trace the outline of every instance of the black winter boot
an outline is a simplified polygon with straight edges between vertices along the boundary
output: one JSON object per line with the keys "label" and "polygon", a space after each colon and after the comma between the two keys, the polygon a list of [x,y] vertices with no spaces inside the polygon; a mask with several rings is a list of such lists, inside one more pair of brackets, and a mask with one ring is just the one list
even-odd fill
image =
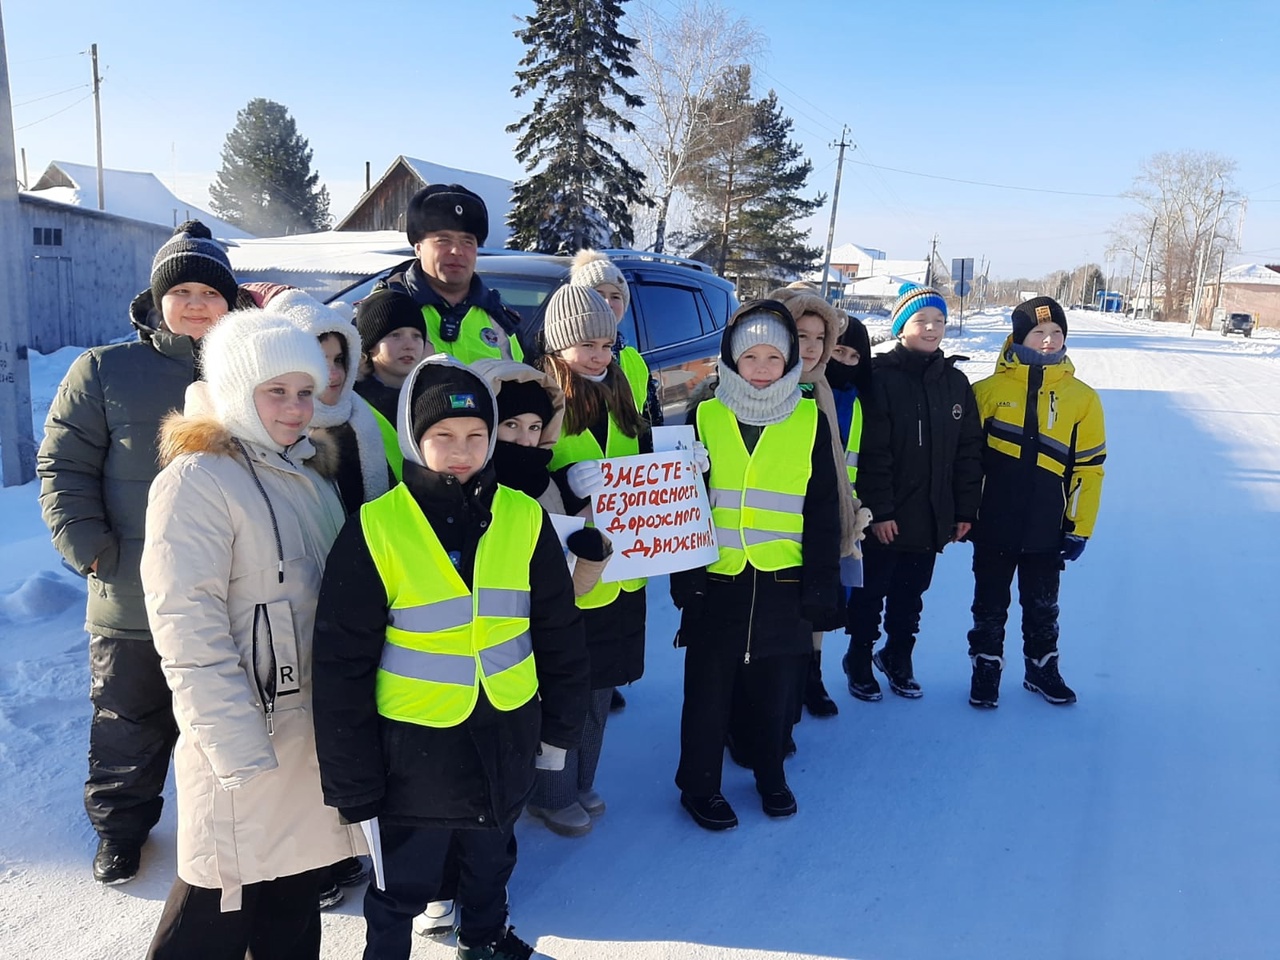
{"label": "black winter boot", "polygon": [[881,701],[882,692],[872,670],[872,644],[852,643],[849,651],[842,661],[842,666],[847,678],[848,692],[855,698],[869,702]]}
{"label": "black winter boot", "polygon": [[514,928],[509,926],[499,940],[493,943],[474,947],[458,942],[456,954],[458,960],[527,960],[534,956],[534,948],[514,934]]}
{"label": "black winter boot", "polygon": [[922,697],[923,693],[921,688],[914,678],[910,650],[895,649],[887,645],[874,654],[872,660],[875,666],[885,674],[893,693],[905,698],[914,699]]}
{"label": "black winter boot", "polygon": [[93,878],[98,882],[107,885],[114,885],[128,882],[135,877],[139,870],[141,844],[129,841],[106,839],[100,839],[92,865]]}
{"label": "black winter boot", "polygon": [[804,704],[811,716],[822,718],[838,715],[838,707],[830,697],[824,686],[821,673],[821,650],[814,650],[809,664],[804,691]]}
{"label": "black winter boot", "polygon": [[971,658],[973,664],[969,702],[973,707],[995,709],[998,705],[999,687],[1003,665],[1003,658],[978,653]]}
{"label": "black winter boot", "polygon": [[1057,705],[1075,704],[1077,697],[1073,690],[1067,686],[1060,675],[1058,667],[1058,651],[1052,651],[1038,660],[1025,658],[1026,671],[1023,685],[1028,691],[1039,693],[1047,702]]}

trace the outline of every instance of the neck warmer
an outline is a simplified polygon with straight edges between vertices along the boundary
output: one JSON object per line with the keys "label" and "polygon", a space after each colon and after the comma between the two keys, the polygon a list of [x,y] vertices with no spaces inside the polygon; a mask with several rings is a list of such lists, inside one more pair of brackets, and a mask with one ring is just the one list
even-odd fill
{"label": "neck warmer", "polygon": [[1065,345],[1060,351],[1045,353],[1022,344],[1015,343],[1010,346],[1010,354],[1026,366],[1049,366],[1058,364],[1066,357]]}
{"label": "neck warmer", "polygon": [[857,368],[832,359],[828,364],[826,370],[826,379],[832,388],[838,390],[844,390],[854,387],[856,383]]}
{"label": "neck warmer", "polygon": [[553,449],[549,447],[527,447],[511,442],[499,440],[495,445],[492,461],[499,483],[519,491],[535,499],[543,494],[550,482],[549,466],[553,455]]}
{"label": "neck warmer", "polygon": [[593,376],[582,374],[576,374],[584,379],[594,383],[604,383],[609,374],[609,370],[607,367],[606,370],[601,374],[597,376]]}
{"label": "neck warmer", "polygon": [[716,396],[743,424],[762,426],[779,423],[787,419],[795,409],[801,398],[799,383],[802,371],[801,365],[797,362],[794,367],[775,382],[761,389],[755,388],[735,371],[722,363]]}

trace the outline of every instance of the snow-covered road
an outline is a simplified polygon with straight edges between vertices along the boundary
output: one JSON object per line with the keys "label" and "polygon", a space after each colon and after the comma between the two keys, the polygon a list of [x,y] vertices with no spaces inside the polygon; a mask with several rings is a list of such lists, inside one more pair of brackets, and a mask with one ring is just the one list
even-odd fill
{"label": "snow-covered road", "polygon": [[[676,621],[660,581],[650,587],[648,672],[610,723],[598,785],[610,808],[589,837],[570,842],[523,821],[520,863],[510,888],[519,933],[559,960],[826,957],[896,960],[1065,958],[1273,958],[1280,899],[1280,654],[1274,613],[1280,587],[1280,340],[1243,340],[1073,312],[1068,345],[1080,376],[1101,391],[1109,425],[1107,475],[1097,536],[1063,580],[1062,671],[1081,697],[1078,706],[1057,709],[1021,690],[1016,638],[999,710],[980,713],[967,706],[968,546],[951,547],[939,562],[917,649],[916,672],[926,692],[921,701],[854,702],[839,683],[840,637],[830,635],[826,677],[842,711],[833,721],[803,720],[788,773],[801,813],[787,822],[768,822],[756,804],[749,773],[727,763],[725,788],[743,823],[727,836],[700,832],[680,811],[672,778],[677,753],[681,655],[669,645]],[[88,708],[79,583],[61,571],[40,524],[34,486],[0,492],[0,956],[30,959],[141,957],[173,874],[173,806],[145,850],[142,876],[122,888],[100,888],[88,878],[93,839],[80,805]],[[948,351],[969,354],[971,377],[987,374],[1008,324],[1006,313],[972,316]],[[325,958],[357,958],[364,940],[357,895],[325,921]],[[452,947],[418,941],[414,960],[452,957]]]}

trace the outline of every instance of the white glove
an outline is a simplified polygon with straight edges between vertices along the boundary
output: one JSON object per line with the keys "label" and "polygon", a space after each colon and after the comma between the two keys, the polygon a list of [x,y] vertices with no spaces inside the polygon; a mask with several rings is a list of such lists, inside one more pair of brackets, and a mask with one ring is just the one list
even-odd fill
{"label": "white glove", "polygon": [[693,459],[699,473],[706,474],[710,469],[711,463],[707,449],[701,440],[695,440],[691,451]]}
{"label": "white glove", "polygon": [[535,769],[551,771],[562,771],[565,767],[567,753],[566,749],[542,742],[539,746],[539,750],[535,762]]}
{"label": "white glove", "polygon": [[580,498],[589,499],[596,493],[604,489],[605,481],[599,461],[595,460],[577,462],[570,466],[566,473],[566,480],[572,492]]}

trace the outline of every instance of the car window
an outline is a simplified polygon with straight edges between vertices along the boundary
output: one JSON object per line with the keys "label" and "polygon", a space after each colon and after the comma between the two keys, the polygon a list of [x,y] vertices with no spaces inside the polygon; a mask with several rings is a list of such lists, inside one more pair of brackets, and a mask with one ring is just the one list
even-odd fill
{"label": "car window", "polygon": [[704,332],[703,324],[709,322],[708,312],[701,302],[700,290],[664,284],[646,284],[633,288],[633,297],[640,295],[643,300],[641,308],[644,332],[644,350],[651,350],[696,338],[715,328],[711,326]]}
{"label": "car window", "polygon": [[486,286],[497,289],[504,304],[517,312],[526,323],[532,321],[548,298],[560,284],[560,279],[555,277],[528,277],[497,273],[486,272],[479,275]]}
{"label": "car window", "polygon": [[733,311],[734,307],[730,299],[730,292],[719,287],[708,286],[703,288],[703,293],[709,304],[712,327],[717,330],[721,329]]}
{"label": "car window", "polygon": [[[647,348],[641,346],[637,334],[635,315],[630,302],[619,324],[618,328],[625,340],[627,345],[642,350]],[[630,288],[633,292],[636,288],[633,284]]]}

